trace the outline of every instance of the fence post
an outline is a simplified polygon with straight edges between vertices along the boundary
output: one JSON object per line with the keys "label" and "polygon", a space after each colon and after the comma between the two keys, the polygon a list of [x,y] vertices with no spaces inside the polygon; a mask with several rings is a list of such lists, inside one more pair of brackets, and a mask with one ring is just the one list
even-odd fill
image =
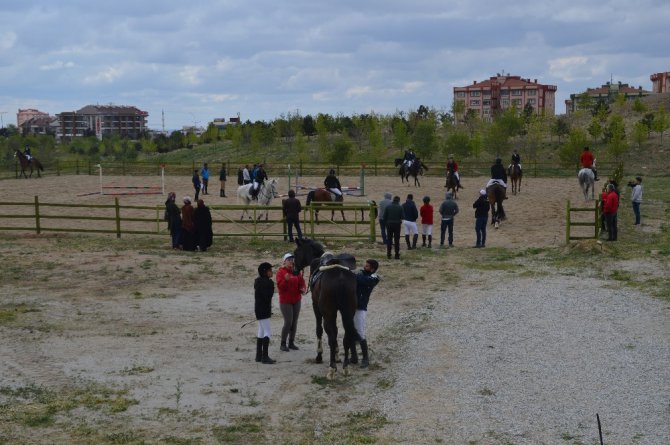
{"label": "fence post", "polygon": [[362,164],[360,172],[360,194],[361,196],[365,196],[365,164]]}
{"label": "fence post", "polygon": [[115,196],[115,210],[116,226],[116,230],[117,238],[121,238],[121,224],[120,215],[119,198]]}
{"label": "fence post", "polygon": [[570,211],[570,200],[568,200],[567,203],[566,225],[566,244],[570,244],[570,226],[571,222]]}
{"label": "fence post", "polygon": [[39,202],[38,197],[36,194],[34,198],[35,208],[35,215],[36,229],[36,233],[39,234],[41,233],[40,217],[39,208]]}
{"label": "fence post", "polygon": [[125,159],[123,160],[122,161],[122,175],[125,176],[126,174],[126,163]]}
{"label": "fence post", "polygon": [[376,241],[376,219],[377,219],[374,214],[376,207],[371,201],[369,204],[370,227],[370,242],[373,243]]}
{"label": "fence post", "polygon": [[57,176],[60,176],[60,163],[58,159],[57,158],[56,163]]}
{"label": "fence post", "polygon": [[599,204],[599,200],[596,200],[595,203],[595,239],[597,240],[599,239],[600,231],[600,215],[599,208],[600,208]]}
{"label": "fence post", "polygon": [[92,175],[92,168],[90,158],[88,161],[88,174],[89,176]]}
{"label": "fence post", "polygon": [[310,217],[310,227],[311,233],[310,235],[313,239],[314,235],[314,211],[313,204],[311,204],[309,209]]}
{"label": "fence post", "polygon": [[79,159],[76,159],[76,175],[79,175]]}

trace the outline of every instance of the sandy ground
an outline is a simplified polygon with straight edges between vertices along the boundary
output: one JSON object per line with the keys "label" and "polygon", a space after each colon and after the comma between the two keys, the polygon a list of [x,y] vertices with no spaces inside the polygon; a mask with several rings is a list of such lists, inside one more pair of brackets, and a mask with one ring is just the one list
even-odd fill
{"label": "sandy ground", "polygon": [[[404,251],[402,261],[385,260],[382,246],[357,243],[332,243],[331,249],[353,251],[359,256],[381,258],[382,285],[374,292],[368,322],[373,366],[366,370],[355,369],[354,376],[324,383],[326,366],[314,364],[314,322],[309,302],[304,300],[297,338],[301,350],[284,353],[278,350],[281,318],[275,297],[271,354],[278,362],[273,366],[254,363],[256,325],[253,321],[253,283],[256,265],[265,260],[276,265],[289,246],[278,241],[255,244],[238,252],[233,242],[219,242],[209,253],[189,253],[170,250],[166,235],[158,242],[133,244],[132,238],[13,234],[2,239],[2,308],[23,304],[34,309],[0,325],[0,389],[42,386],[59,390],[93,383],[125,391],[138,402],[119,414],[81,408],[59,412],[52,424],[30,428],[0,409],[0,443],[148,443],[247,443],[272,440],[276,443],[363,443],[368,435],[381,443],[562,443],[570,431],[580,438],[581,417],[547,426],[541,435],[534,435],[521,420],[516,435],[514,413],[501,424],[482,417],[468,419],[465,405],[455,402],[442,412],[438,404],[455,396],[472,375],[460,366],[471,366],[479,352],[463,350],[458,329],[453,326],[438,350],[420,349],[420,356],[407,349],[422,336],[444,336],[444,322],[428,323],[435,300],[450,296],[445,310],[466,320],[470,311],[479,308],[478,297],[513,282],[518,273],[524,273],[525,287],[531,289],[548,276],[563,278],[563,272],[546,270],[536,276],[533,263],[505,273],[478,268],[493,256],[509,256],[496,247],[518,248],[559,246],[563,243],[566,200],[583,203],[576,179],[525,179],[521,193],[505,201],[508,220],[499,230],[489,229],[488,250],[474,249],[474,221],[472,205],[486,178],[464,178],[458,201],[461,211],[455,223],[455,249]],[[74,176],[0,182],[5,200],[32,202],[36,194],[42,202],[110,203],[109,196],[85,195],[99,188],[98,177]],[[385,190],[403,197],[412,192],[418,200],[428,194],[437,209],[444,195],[442,179],[426,177],[422,188],[400,185],[398,178],[366,177],[366,197],[347,197],[352,201],[380,200]],[[192,196],[189,178],[166,178],[166,190]],[[122,196],[124,204],[163,204],[162,195]],[[138,186],[156,185],[157,177],[115,177],[108,180]],[[458,369],[462,379],[433,387],[430,382],[450,368]],[[235,198],[218,198],[218,182],[212,182],[208,205],[235,203]],[[607,443],[656,443],[648,431],[633,431],[643,435],[634,442],[619,437]],[[13,273],[33,269],[37,279],[23,286]],[[649,321],[666,334],[660,337],[663,353],[667,353],[667,320]],[[412,378],[422,386],[415,392],[404,392]],[[5,392],[0,391],[0,403],[19,403]],[[356,186],[357,178],[341,178],[343,185]],[[658,300],[650,310],[668,311]],[[221,428],[239,425],[227,437]],[[304,183],[317,185],[321,178],[305,178]],[[570,292],[569,277],[558,288]],[[124,442],[113,433],[130,431]],[[244,429],[250,421],[258,429]],[[346,412],[366,414],[347,417]]]}

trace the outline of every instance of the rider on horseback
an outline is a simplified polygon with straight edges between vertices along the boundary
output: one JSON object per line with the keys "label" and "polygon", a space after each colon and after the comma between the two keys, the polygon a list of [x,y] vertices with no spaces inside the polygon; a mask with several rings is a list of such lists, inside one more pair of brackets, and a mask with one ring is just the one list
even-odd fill
{"label": "rider on horseback", "polygon": [[[448,158],[447,167],[447,173],[452,175],[455,177],[457,186],[456,190],[464,189],[460,183],[460,176],[458,170],[458,164],[454,159],[454,155],[450,154]],[[445,184],[445,187],[448,187],[448,184]]]}
{"label": "rider on horseback", "polygon": [[30,163],[32,159],[32,157],[29,145],[26,145],[23,153],[26,158]]}
{"label": "rider on horseback", "polygon": [[507,178],[507,174],[504,167],[503,167],[501,158],[499,157],[495,159],[495,164],[491,168],[491,178],[487,184],[487,188],[493,184],[497,183],[501,185],[505,188],[505,195],[504,199],[507,199],[506,192],[507,184],[506,186]]}
{"label": "rider on horseback", "polygon": [[331,169],[326,177],[324,181],[324,185],[327,190],[332,193],[336,195],[339,199],[342,195],[341,185],[338,179],[335,175],[335,170]]}
{"label": "rider on horseback", "polygon": [[264,169],[264,164],[260,163],[254,171],[253,180],[251,190],[252,199],[257,200],[260,189],[265,180],[269,179],[268,178],[267,174]]}
{"label": "rider on horseback", "polygon": [[517,149],[514,149],[512,154],[511,161],[511,162],[508,168],[508,172],[509,172],[511,176],[512,170],[513,165],[518,165],[520,171],[522,170],[521,163],[521,159]]}
{"label": "rider on horseback", "polygon": [[593,155],[588,146],[585,146],[580,157],[580,162],[583,168],[588,168],[592,170],[594,174],[594,180],[599,181],[595,167],[595,159]]}
{"label": "rider on horseback", "polygon": [[404,165],[409,169],[416,160],[417,159],[416,155],[412,149],[409,149],[405,151],[405,152],[403,160]]}

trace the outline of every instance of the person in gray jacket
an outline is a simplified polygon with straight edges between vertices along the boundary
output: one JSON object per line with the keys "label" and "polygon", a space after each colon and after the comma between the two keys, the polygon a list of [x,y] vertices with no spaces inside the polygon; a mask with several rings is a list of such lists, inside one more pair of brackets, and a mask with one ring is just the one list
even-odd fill
{"label": "person in gray jacket", "polygon": [[446,198],[439,207],[439,212],[441,216],[440,241],[440,248],[444,248],[445,236],[445,232],[448,228],[448,243],[449,247],[453,247],[453,228],[455,215],[458,214],[459,210],[457,203],[454,201],[452,192],[447,192],[445,198]]}
{"label": "person in gray jacket", "polygon": [[386,207],[383,216],[387,226],[387,235],[388,239],[387,250],[387,257],[391,259],[391,250],[393,246],[395,249],[395,259],[400,259],[399,250],[400,231],[402,222],[405,218],[403,208],[400,204],[400,196],[394,196],[392,203]]}
{"label": "person in gray jacket", "polygon": [[384,192],[384,199],[381,200],[378,205],[378,218],[380,226],[382,240],[382,244],[387,245],[388,241],[386,231],[386,224],[383,218],[384,212],[386,207],[392,203],[392,194],[389,192]]}
{"label": "person in gray jacket", "polygon": [[641,223],[640,206],[642,199],[642,193],[643,191],[641,183],[642,183],[642,177],[637,176],[635,181],[629,184],[632,188],[631,198],[632,206],[635,217],[635,226],[639,227]]}

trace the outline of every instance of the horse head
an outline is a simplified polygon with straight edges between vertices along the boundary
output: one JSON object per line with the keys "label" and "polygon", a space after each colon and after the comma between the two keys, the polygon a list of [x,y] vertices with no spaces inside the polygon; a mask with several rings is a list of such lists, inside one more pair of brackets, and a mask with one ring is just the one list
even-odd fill
{"label": "horse head", "polygon": [[279,196],[278,192],[277,191],[277,179],[272,179],[268,181],[268,185],[269,189],[271,192],[271,196],[274,198],[278,198]]}
{"label": "horse head", "polygon": [[403,159],[401,158],[395,158],[395,165],[396,167],[399,166],[403,163]]}
{"label": "horse head", "polygon": [[300,271],[311,264],[313,260],[320,257],[324,252],[323,246],[317,241],[305,238],[300,239],[296,239],[296,249],[294,250],[295,266],[296,271]]}

